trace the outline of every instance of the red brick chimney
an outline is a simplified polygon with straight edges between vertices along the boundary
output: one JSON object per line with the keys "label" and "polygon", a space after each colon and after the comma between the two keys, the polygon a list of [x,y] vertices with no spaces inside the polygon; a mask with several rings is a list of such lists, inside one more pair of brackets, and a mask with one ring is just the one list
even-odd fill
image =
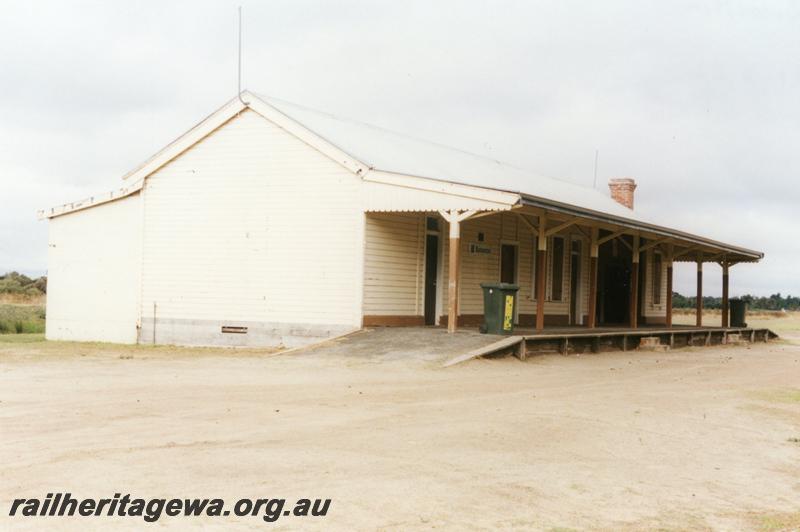
{"label": "red brick chimney", "polygon": [[608,185],[610,189],[612,198],[622,205],[632,210],[634,206],[634,192],[637,186],[635,180],[630,178],[613,178],[615,179],[610,179]]}

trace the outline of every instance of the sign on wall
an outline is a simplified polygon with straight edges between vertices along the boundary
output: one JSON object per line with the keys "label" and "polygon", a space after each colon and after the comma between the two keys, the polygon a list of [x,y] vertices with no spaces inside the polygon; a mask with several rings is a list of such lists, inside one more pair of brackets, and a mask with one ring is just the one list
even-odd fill
{"label": "sign on wall", "polygon": [[474,254],[491,254],[491,248],[480,244],[474,243],[469,243],[469,253]]}

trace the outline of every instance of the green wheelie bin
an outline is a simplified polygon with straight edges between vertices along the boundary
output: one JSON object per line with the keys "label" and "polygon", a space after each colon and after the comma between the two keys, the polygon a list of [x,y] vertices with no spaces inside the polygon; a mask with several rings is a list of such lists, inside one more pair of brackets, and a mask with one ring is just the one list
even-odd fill
{"label": "green wheelie bin", "polygon": [[747,305],[745,301],[741,299],[729,299],[730,317],[730,327],[747,327],[746,318],[746,309]]}
{"label": "green wheelie bin", "polygon": [[505,283],[482,283],[481,286],[483,290],[484,300],[484,321],[480,328],[480,333],[499,334],[512,334],[514,330],[514,320],[517,301],[517,294],[519,287],[517,284]]}

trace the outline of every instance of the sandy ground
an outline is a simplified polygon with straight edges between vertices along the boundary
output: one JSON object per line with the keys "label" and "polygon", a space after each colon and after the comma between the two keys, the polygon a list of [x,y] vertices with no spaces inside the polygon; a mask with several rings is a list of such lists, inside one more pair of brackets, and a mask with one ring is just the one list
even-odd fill
{"label": "sandy ground", "polygon": [[143,497],[224,497],[232,504],[238,497],[329,498],[333,501],[327,518],[285,517],[270,525],[257,517],[199,518],[165,517],[147,528],[276,529],[358,530],[473,529],[649,529],[792,530],[800,526],[800,345],[782,342],[750,347],[695,348],[664,353],[608,353],[584,356],[537,356],[523,363],[513,358],[478,360],[443,370],[428,356],[350,356],[340,350],[270,356],[267,352],[121,347],[104,345],[0,342],[0,528],[99,530],[114,525],[140,530],[144,523],[139,518],[8,518],[13,497],[42,497],[50,491],[70,491],[77,496],[111,497],[117,491]]}

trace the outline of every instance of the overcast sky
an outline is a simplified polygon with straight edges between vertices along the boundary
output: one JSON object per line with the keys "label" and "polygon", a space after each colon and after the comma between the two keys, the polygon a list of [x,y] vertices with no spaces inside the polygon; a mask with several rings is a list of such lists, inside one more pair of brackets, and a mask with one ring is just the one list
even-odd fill
{"label": "overcast sky", "polygon": [[[35,210],[119,187],[121,176],[236,94],[237,5],[244,6],[244,85],[251,90],[505,160],[542,174],[592,186],[595,150],[599,150],[598,187],[606,192],[609,177],[628,176],[637,179],[636,209],[655,221],[767,253],[759,265],[738,265],[731,270],[732,294],[800,293],[800,7],[798,2],[559,1],[545,2],[396,1],[142,2],[53,2],[0,0],[0,272],[12,269],[38,274],[47,270],[47,222],[36,221]],[[676,267],[676,290],[694,294],[694,267]],[[720,295],[719,267],[707,266],[705,294]]]}

